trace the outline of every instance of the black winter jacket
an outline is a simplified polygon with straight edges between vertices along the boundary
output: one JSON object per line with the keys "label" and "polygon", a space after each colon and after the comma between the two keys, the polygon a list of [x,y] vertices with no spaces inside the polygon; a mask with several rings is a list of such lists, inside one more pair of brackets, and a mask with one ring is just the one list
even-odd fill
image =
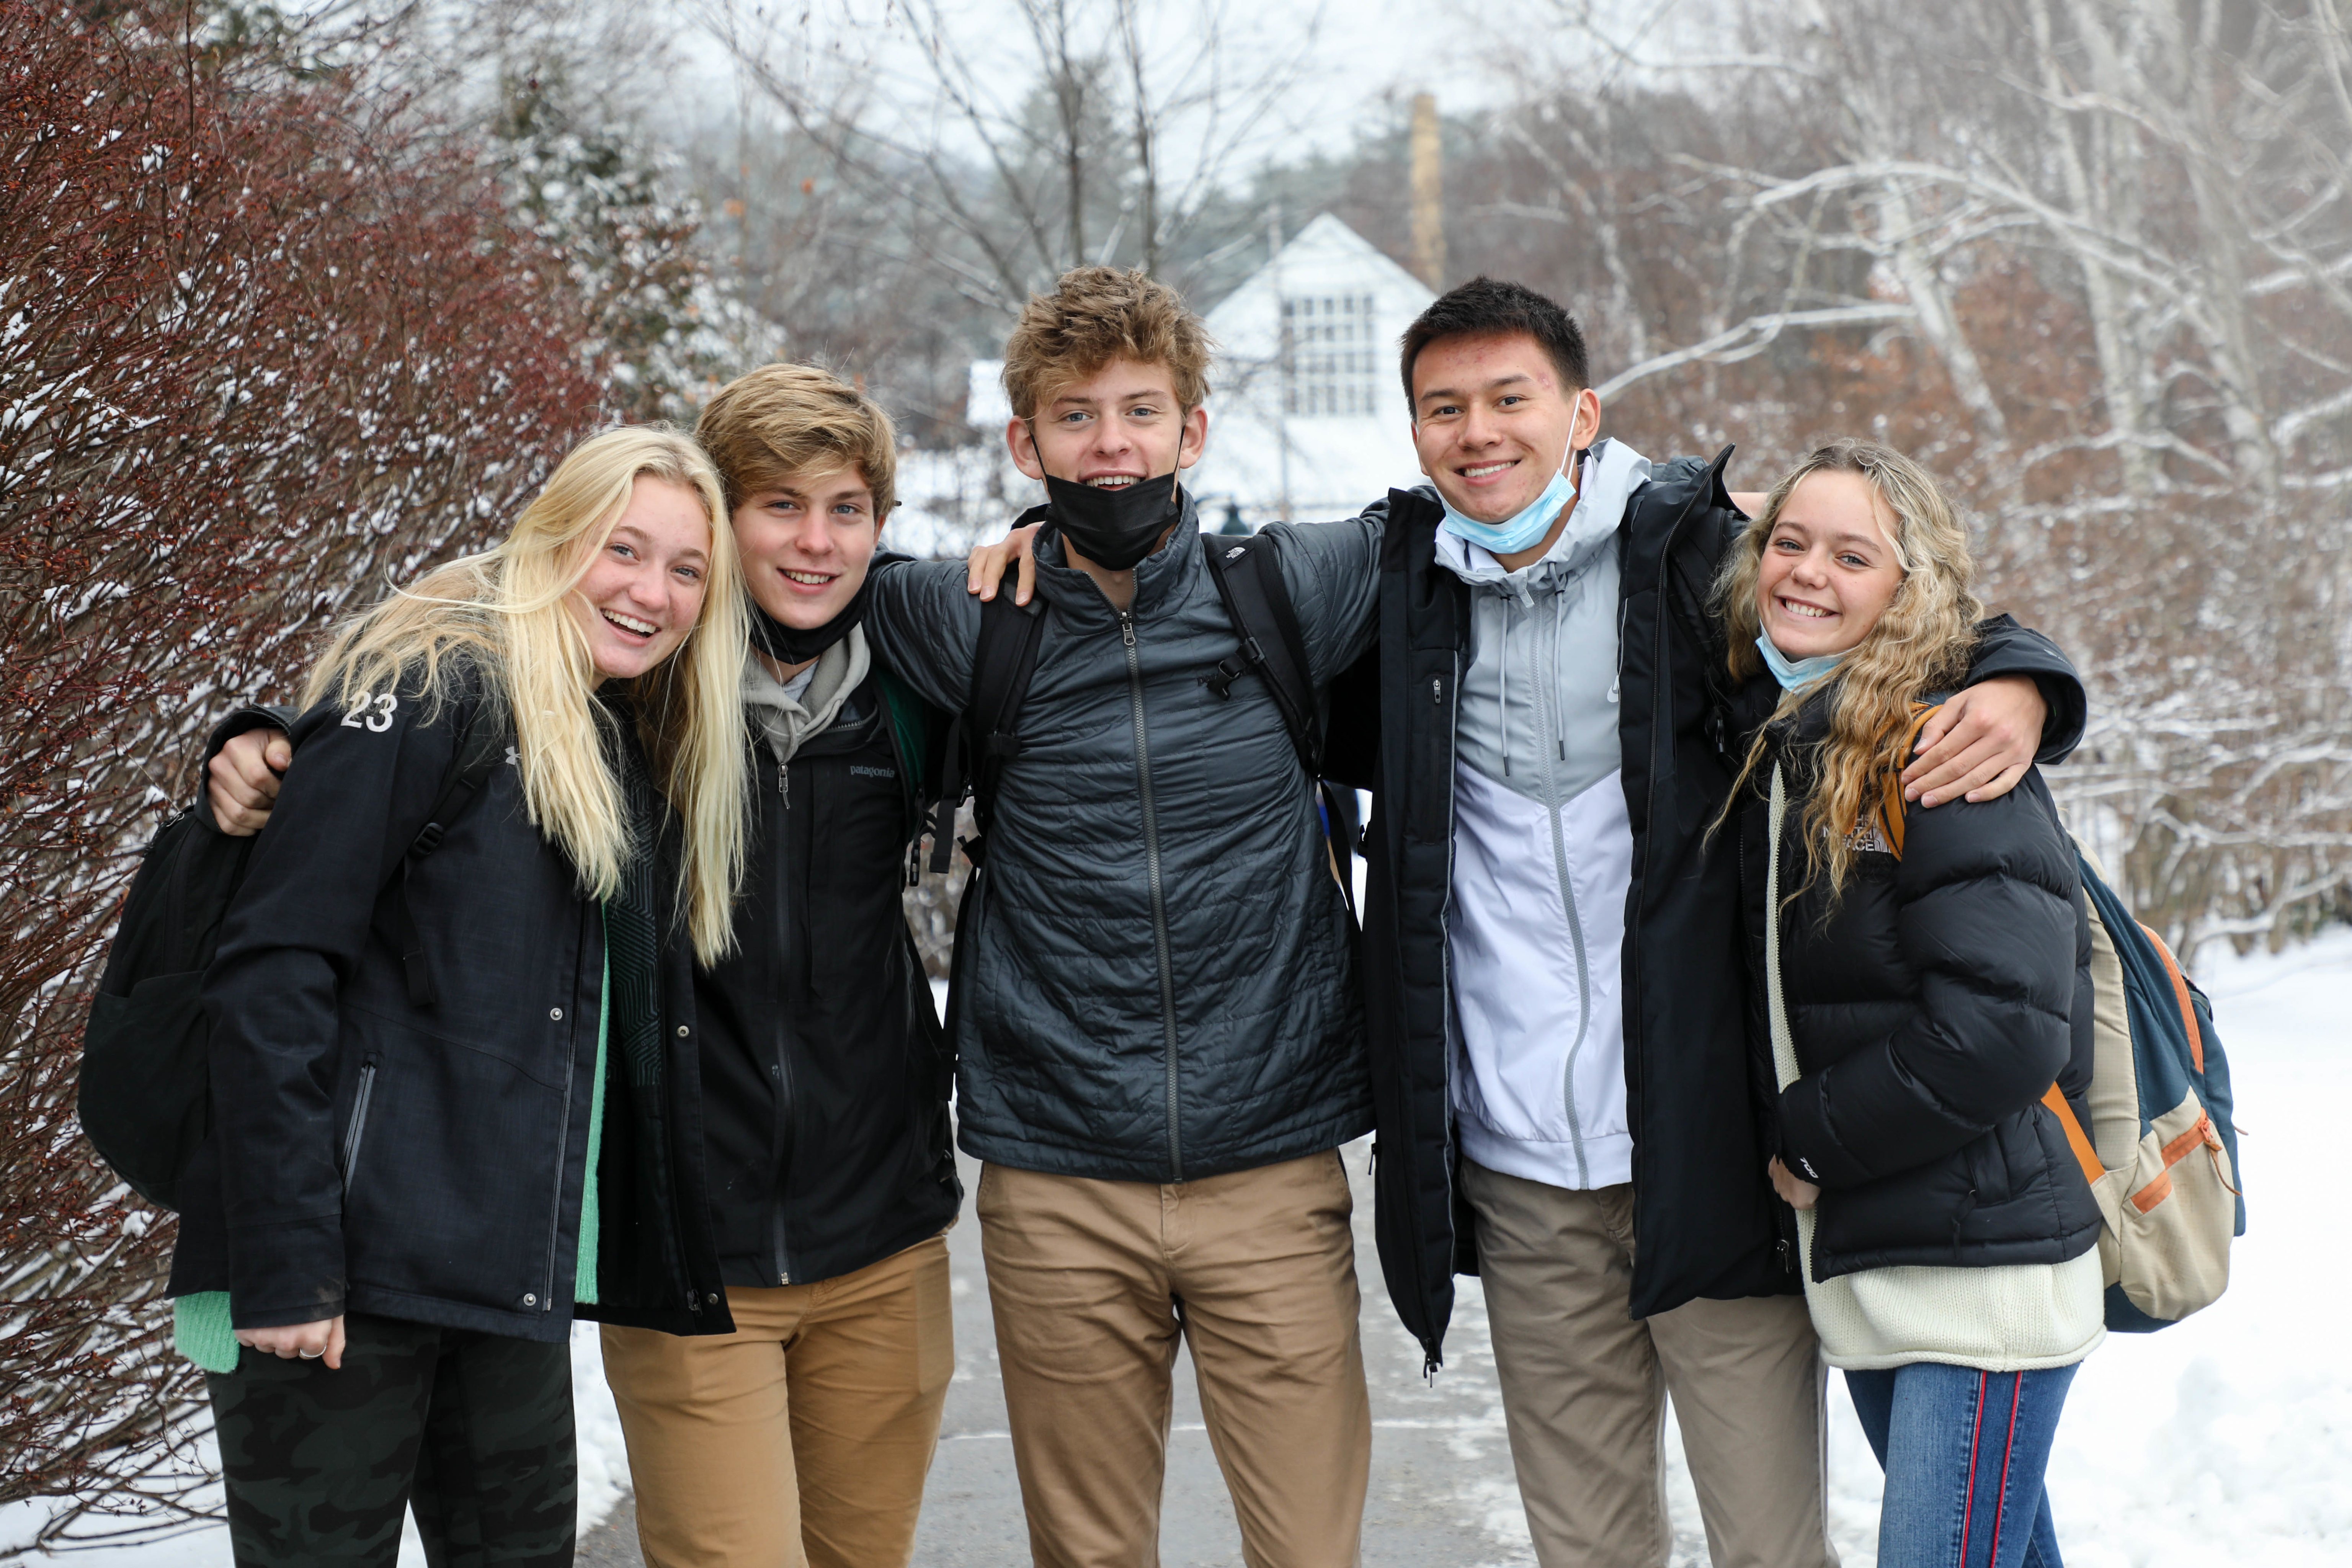
{"label": "black winter jacket", "polygon": [[[1204,682],[1237,643],[1200,546],[1190,502],[1171,543],[1138,564],[1133,612],[1118,615],[1087,576],[1066,566],[1055,529],[1037,536],[1038,591],[1047,620],[1019,731],[1024,749],[1003,768],[986,859],[961,922],[956,1026],[959,1138],[969,1153],[1019,1168],[1104,1179],[1166,1182],[1244,1170],[1331,1149],[1370,1129],[1370,1109],[1348,912],[1330,869],[1313,791],[1262,680],[1241,679],[1222,700]],[[969,705],[980,612],[961,562],[877,565],[866,625],[882,657],[932,702],[955,710]],[[1351,662],[1369,643],[1378,528],[1360,521],[1305,529],[1270,528],[1317,682]]]}
{"label": "black winter jacket", "polygon": [[940,752],[939,723],[911,693],[877,673],[859,687],[829,727],[803,741],[786,768],[762,739],[751,741],[758,820],[736,918],[737,952],[696,977],[713,1226],[726,1283],[749,1287],[810,1283],[851,1272],[943,1230],[953,1221],[961,1198],[950,1144],[948,1096],[953,1068],[901,902],[907,853],[937,784],[925,779]]}
{"label": "black winter jacket", "polygon": [[[1829,704],[1818,697],[1769,736],[1769,753],[1739,805],[1741,880],[1751,984],[1751,1074],[1776,1112],[1766,1119],[1767,1149],[1822,1188],[1811,1261],[1816,1279],[1889,1266],[2056,1264],[2094,1247],[2102,1218],[2057,1118],[2040,1101],[2054,1079],[2086,1126],[2092,1068],[2091,937],[2074,852],[2038,769],[1999,800],[1905,810],[1901,852],[1861,850],[1841,897],[1832,900],[1825,878],[1807,879],[1801,812]],[[1780,966],[1782,994],[1801,1077],[1780,1092],[1763,1000],[1769,784],[1773,761],[1782,765],[1787,805],[1780,852]],[[1768,676],[1752,682],[1738,700],[1748,733],[1774,710],[1781,692]]]}
{"label": "black winter jacket", "polygon": [[[412,1003],[396,932],[404,861],[451,771],[459,733],[494,721],[469,690],[436,706],[406,688],[345,709],[322,702],[293,724],[296,757],[227,919],[204,996],[211,1018],[214,1131],[204,1160],[220,1195],[184,1210],[171,1293],[228,1289],[236,1327],[288,1326],[355,1310],[542,1342],[564,1339],[572,1316],[604,963],[600,906],[580,893],[569,860],[529,822],[514,766],[498,766],[431,855],[406,862],[407,897],[437,999]],[[664,944],[659,962],[662,1058],[635,1073],[609,1048],[599,1193],[599,1303],[577,1315],[685,1333],[730,1331],[703,1202],[697,1029],[689,950],[682,935]],[[666,832],[656,888],[673,887],[676,843]]]}
{"label": "black winter jacket", "polygon": [[[1628,500],[1620,531],[1619,680],[1622,777],[1634,845],[1622,950],[1625,1058],[1638,1215],[1631,1313],[1641,1318],[1692,1300],[1794,1292],[1801,1288],[1781,1245],[1794,1227],[1769,1187],[1748,1080],[1747,978],[1735,856],[1704,853],[1704,832],[1728,798],[1735,769],[1720,626],[1706,606],[1717,567],[1747,522],[1721,482],[1728,449],[1711,464],[1689,458],[1662,462]],[[1454,1272],[1476,1272],[1473,1227],[1457,1183],[1448,1077],[1452,1060],[1446,922],[1453,858],[1454,730],[1459,679],[1471,659],[1469,590],[1433,556],[1440,502],[1427,489],[1390,492],[1381,556],[1377,659],[1350,671],[1334,696],[1334,714],[1364,713],[1378,745],[1364,919],[1366,1004],[1380,1129],[1376,1227],[1383,1272],[1401,1320],[1435,1362],[1451,1316]],[[2081,735],[2086,703],[2071,667],[2046,641],[2009,623],[1988,637],[1970,680],[2019,673],[2036,677],[2050,705],[2042,760],[2063,759]]]}

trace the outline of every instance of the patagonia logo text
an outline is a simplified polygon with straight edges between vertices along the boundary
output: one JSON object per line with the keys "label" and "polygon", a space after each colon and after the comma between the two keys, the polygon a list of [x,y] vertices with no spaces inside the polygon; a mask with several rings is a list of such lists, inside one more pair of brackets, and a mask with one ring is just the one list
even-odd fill
{"label": "patagonia logo text", "polygon": [[894,780],[898,776],[894,769],[875,767],[860,764],[852,764],[848,770],[850,775]]}

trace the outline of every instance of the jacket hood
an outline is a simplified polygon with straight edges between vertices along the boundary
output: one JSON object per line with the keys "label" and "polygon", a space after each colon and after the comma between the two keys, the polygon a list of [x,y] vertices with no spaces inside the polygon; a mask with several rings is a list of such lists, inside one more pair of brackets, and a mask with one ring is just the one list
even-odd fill
{"label": "jacket hood", "polygon": [[1651,476],[1651,462],[1622,443],[1604,438],[1591,448],[1576,502],[1565,525],[1543,557],[1516,571],[1507,570],[1492,553],[1440,527],[1435,537],[1436,559],[1441,565],[1479,592],[1507,594],[1523,599],[1537,589],[1554,588],[1582,573],[1617,535],[1628,500]]}
{"label": "jacket hood", "polygon": [[745,659],[741,696],[752,726],[767,742],[780,763],[789,763],[803,742],[831,725],[849,696],[864,681],[872,663],[863,626],[856,626],[818,657],[808,686],[796,700],[757,656]]}

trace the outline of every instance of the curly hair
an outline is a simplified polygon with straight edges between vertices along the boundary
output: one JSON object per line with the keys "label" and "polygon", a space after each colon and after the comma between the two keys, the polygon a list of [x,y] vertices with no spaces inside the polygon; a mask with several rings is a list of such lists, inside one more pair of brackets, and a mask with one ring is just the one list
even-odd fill
{"label": "curly hair", "polygon": [[[1831,678],[1782,695],[1770,723],[1792,717],[1816,699],[1832,702],[1827,731],[1815,748],[1812,786],[1804,813],[1808,879],[1826,871],[1834,900],[1854,863],[1852,837],[1872,804],[1883,799],[1885,781],[1904,769],[1916,700],[1957,683],[1967,672],[1984,608],[1973,591],[1975,567],[1965,525],[1937,481],[1922,467],[1888,446],[1845,437],[1815,449],[1774,484],[1763,509],[1724,563],[1714,589],[1714,605],[1727,630],[1729,672],[1742,681],[1762,671],[1759,586],[1762,554],[1789,498],[1802,479],[1820,472],[1843,472],[1860,476],[1894,521],[1887,538],[1904,576],[1886,609]],[[1765,755],[1768,723],[1752,742],[1733,791],[1736,799]]]}
{"label": "curly hair", "polygon": [[1055,391],[1091,376],[1116,359],[1168,366],[1177,399],[1186,411],[1202,405],[1209,395],[1207,370],[1214,347],[1203,322],[1170,287],[1143,272],[1090,264],[1064,272],[1052,293],[1031,297],[1006,344],[1003,380],[1015,416],[1027,421]]}

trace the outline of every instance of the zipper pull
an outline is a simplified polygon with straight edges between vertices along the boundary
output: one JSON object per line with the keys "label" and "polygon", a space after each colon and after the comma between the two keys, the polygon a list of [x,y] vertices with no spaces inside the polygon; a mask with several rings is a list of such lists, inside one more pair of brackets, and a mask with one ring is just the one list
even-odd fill
{"label": "zipper pull", "polygon": [[1122,612],[1119,617],[1125,647],[1131,649],[1137,647],[1137,641],[1131,612]]}
{"label": "zipper pull", "polygon": [[784,810],[790,810],[789,762],[779,762],[779,789]]}
{"label": "zipper pull", "polygon": [[1443,700],[1442,679],[1433,677],[1431,682],[1433,704],[1442,705]]}

